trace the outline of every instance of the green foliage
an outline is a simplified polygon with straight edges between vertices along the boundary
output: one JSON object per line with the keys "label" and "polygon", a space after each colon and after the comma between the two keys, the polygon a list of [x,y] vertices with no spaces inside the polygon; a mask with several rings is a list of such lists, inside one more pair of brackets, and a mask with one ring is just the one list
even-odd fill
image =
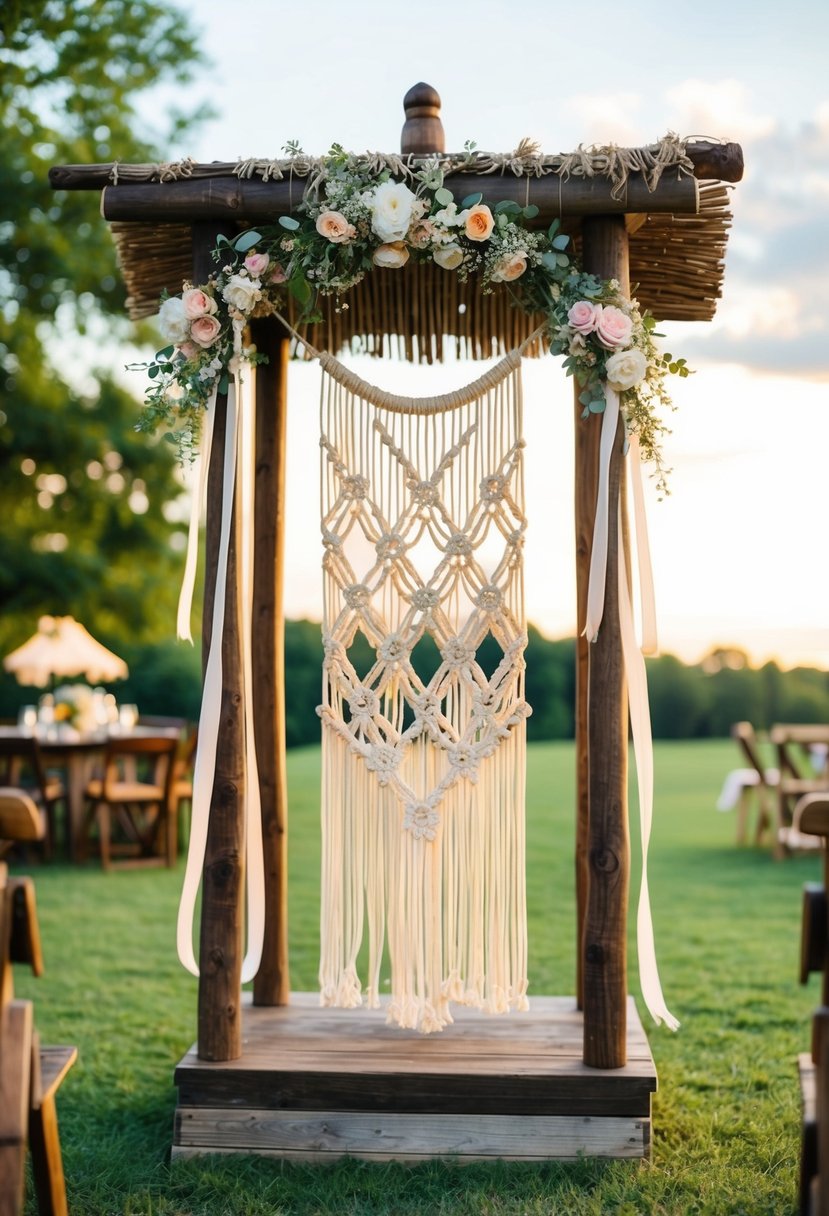
{"label": "green foliage", "polygon": [[[75,1216],[182,1216],[422,1216],[732,1216],[796,1216],[800,1120],[796,1056],[809,1048],[810,1016],[821,995],[815,977],[805,989],[796,984],[801,886],[818,878],[819,860],[809,856],[775,864],[767,852],[733,847],[734,817],[713,811],[723,773],[734,764],[733,743],[659,743],[656,750],[656,817],[650,857],[650,878],[661,976],[669,1005],[683,1023],[675,1035],[645,1023],[660,1079],[653,1105],[653,1160],[648,1164],[587,1160],[558,1164],[371,1164],[347,1160],[330,1165],[215,1157],[170,1164],[174,1104],[173,1067],[195,1039],[197,984],[175,961],[174,936],[182,869],[103,874],[97,867],[40,866],[35,875],[47,970],[40,980],[15,967],[15,992],[32,1000],[43,1041],[77,1043],[80,1057],[60,1091],[58,1103],[69,1207]],[[532,995],[574,991],[573,818],[575,758],[571,743],[530,746],[528,757],[528,907]],[[289,922],[293,990],[313,990],[316,980],[319,922],[319,749],[297,749],[289,758]],[[636,995],[635,898],[630,910],[630,988]],[[638,843],[636,821],[632,825],[635,887]],[[27,1211],[36,1211],[30,1184]]]}
{"label": "green foliage", "polygon": [[0,501],[5,541],[0,587],[4,610],[0,631],[0,647],[6,650],[26,638],[42,612],[77,615],[94,633],[117,640],[161,635],[173,610],[178,558],[169,545],[176,526],[166,520],[162,509],[180,494],[172,450],[134,433],[137,404],[108,367],[97,367],[100,352],[133,334],[123,317],[124,291],[116,270],[114,248],[95,192],[51,191],[46,175],[50,164],[155,160],[199,115],[170,112],[166,131],[146,129],[136,107],[142,93],[160,81],[188,82],[200,58],[186,20],[172,6],[152,0],[31,0],[3,8],[3,36],[0,42],[0,116],[6,134],[0,152],[0,192],[3,198],[3,222],[0,226],[0,382],[4,404],[0,416]]}

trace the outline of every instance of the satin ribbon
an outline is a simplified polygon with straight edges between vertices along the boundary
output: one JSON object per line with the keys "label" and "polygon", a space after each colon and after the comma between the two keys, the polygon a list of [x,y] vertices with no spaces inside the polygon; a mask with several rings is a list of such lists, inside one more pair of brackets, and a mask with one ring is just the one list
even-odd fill
{"label": "satin ribbon", "polygon": [[209,466],[212,443],[217,391],[214,385],[205,409],[201,440],[201,449],[197,462],[196,484],[191,499],[187,549],[184,572],[179,597],[177,613],[177,636],[179,640],[193,641],[191,629],[192,604],[197,566],[200,523],[206,504],[207,470]]}
{"label": "satin ribbon", "polygon": [[[193,947],[195,909],[204,866],[217,750],[223,685],[222,640],[225,618],[227,569],[234,500],[239,509],[241,590],[240,627],[244,689],[245,766],[245,834],[248,949],[242,964],[242,983],[252,979],[259,969],[264,936],[265,890],[260,797],[253,722],[251,622],[252,596],[252,503],[243,500],[242,491],[254,485],[250,469],[243,467],[245,456],[252,452],[253,403],[237,376],[228,393],[224,461],[222,475],[222,509],[210,645],[204,681],[194,773],[190,839],[177,923],[177,946],[180,962],[193,975],[200,974]],[[188,594],[192,600],[192,587],[183,590],[179,608],[179,624],[184,611],[189,632]],[[202,453],[198,484],[201,492],[205,489],[209,454],[207,450]],[[241,334],[235,333],[237,358],[241,348]]]}
{"label": "satin ribbon", "polygon": [[[668,1009],[663,996],[656,960],[647,871],[648,852],[652,825],[654,772],[652,735],[644,654],[656,653],[657,639],[654,588],[642,482],[640,452],[637,437],[631,434],[628,444],[629,467],[631,471],[637,558],[635,569],[640,594],[642,641],[637,645],[627,574],[621,502],[618,507],[618,548],[619,618],[637,777],[642,858],[642,869],[637,918],[637,943],[641,992],[647,1008],[657,1023],[664,1022],[671,1029],[677,1029],[680,1023]],[[619,396],[607,385],[605,391],[606,402],[600,439],[599,476],[587,600],[586,622],[583,632],[592,642],[596,640],[603,616],[608,552],[609,490],[610,460],[616,436],[619,413]]]}

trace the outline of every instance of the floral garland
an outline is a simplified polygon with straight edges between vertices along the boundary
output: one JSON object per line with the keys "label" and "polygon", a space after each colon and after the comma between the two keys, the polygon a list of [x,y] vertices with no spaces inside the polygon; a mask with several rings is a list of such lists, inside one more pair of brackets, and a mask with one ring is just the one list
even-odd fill
{"label": "floral garland", "polygon": [[216,387],[222,393],[242,362],[259,363],[264,358],[241,340],[249,319],[280,310],[290,296],[300,305],[302,323],[319,320],[318,297],[335,295],[338,309],[348,309],[347,292],[374,268],[395,271],[409,262],[432,262],[464,281],[476,274],[484,294],[500,283],[507,284],[518,307],[545,316],[551,353],[564,356],[565,370],[579,382],[583,417],[605,410],[605,383],[618,392],[627,430],[637,434],[644,457],[655,462],[659,489],[666,491],[659,441],[667,429],[659,414],[672,406],[664,384],[667,373],[688,376],[687,364],[657,350],[654,318],[622,294],[617,280],[603,281],[581,270],[567,251],[569,240],[556,219],[545,232],[527,228],[539,208],[504,200],[490,210],[478,192],[458,202],[444,184],[444,171],[435,160],[409,171],[409,181],[396,181],[387,168],[374,176],[364,161],[335,144],[298,208],[300,218],[284,214],[275,224],[244,232],[232,240],[220,236],[213,255],[219,267],[205,285],[184,284],[183,294],[163,299],[158,320],[169,345],[141,367],[152,378],[138,430],[153,431],[162,425],[182,456],[191,455],[199,436],[201,415]]}

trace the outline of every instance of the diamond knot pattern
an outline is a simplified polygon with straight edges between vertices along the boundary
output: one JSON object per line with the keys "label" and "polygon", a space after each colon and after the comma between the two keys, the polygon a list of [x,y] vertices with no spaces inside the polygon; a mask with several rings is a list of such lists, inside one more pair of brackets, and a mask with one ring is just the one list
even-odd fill
{"label": "diamond knot pattern", "polygon": [[[526,523],[522,507],[522,441],[504,442],[477,412],[457,411],[442,426],[448,445],[437,451],[433,440],[412,439],[412,427],[377,408],[368,427],[370,450],[346,441],[347,434],[325,434],[322,439],[324,504],[322,526],[325,593],[325,702],[319,709],[325,728],[343,738],[380,784],[394,788],[403,813],[402,826],[419,838],[433,839],[440,823],[440,806],[446,791],[462,780],[475,784],[481,767],[530,711],[523,697],[523,651],[527,641],[523,623],[522,550]],[[370,669],[358,675],[348,650],[361,633],[377,657]],[[486,637],[496,640],[501,660],[487,673],[476,653]],[[426,739],[433,750],[433,764],[411,763],[412,747]],[[438,659],[425,671],[420,644],[424,637],[432,638]]]}

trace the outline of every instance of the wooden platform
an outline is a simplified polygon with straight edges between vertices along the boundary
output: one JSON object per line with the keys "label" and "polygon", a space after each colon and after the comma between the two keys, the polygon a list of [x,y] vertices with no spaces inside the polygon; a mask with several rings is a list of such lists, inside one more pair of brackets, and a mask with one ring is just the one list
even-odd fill
{"label": "wooden platform", "polygon": [[582,1019],[571,996],[532,998],[530,1013],[493,1017],[459,1008],[455,1023],[439,1034],[423,1036],[386,1025],[380,1011],[320,1009],[317,994],[292,994],[292,1005],[276,1008],[243,1007],[244,1054],[240,1060],[218,1064],[198,1060],[194,1047],[181,1061],[174,1074],[179,1093],[172,1152],[174,1159],[206,1153],[251,1153],[301,1160],[327,1160],[346,1155],[372,1160],[417,1161],[440,1156],[466,1161],[500,1158],[518,1160],[574,1159],[580,1155],[631,1159],[650,1155],[651,1096],[658,1084],[649,1046],[632,1000],[628,1004],[628,1063],[622,1070],[604,1071],[586,1068],[581,1061]]}

